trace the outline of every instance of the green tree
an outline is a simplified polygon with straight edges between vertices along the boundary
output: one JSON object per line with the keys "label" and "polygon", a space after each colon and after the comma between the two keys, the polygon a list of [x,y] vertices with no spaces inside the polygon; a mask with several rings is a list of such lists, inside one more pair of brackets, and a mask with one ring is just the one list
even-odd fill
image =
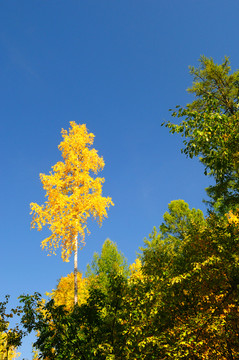
{"label": "green tree", "polygon": [[[33,295],[27,295],[21,296],[21,300],[23,307],[24,314],[22,318],[23,325],[28,332],[34,331],[38,334],[37,339],[33,345],[40,359],[55,360],[90,360],[94,359],[98,344],[101,343],[100,330],[102,327],[101,313],[103,297],[100,291],[92,291],[86,305],[76,306],[69,312],[64,305],[56,306],[53,299],[47,302],[42,301],[42,297],[38,292]],[[105,359],[99,356],[100,360]]]}
{"label": "green tree", "polygon": [[177,106],[172,113],[173,117],[177,117],[182,120],[178,125],[171,122],[165,123],[172,133],[180,133],[184,139],[184,147],[183,152],[190,157],[198,156],[200,160],[205,166],[205,174],[212,176],[215,180],[215,184],[208,187],[207,191],[212,200],[210,204],[215,205],[219,210],[223,208],[227,209],[233,207],[239,203],[239,162],[239,109],[238,105],[239,89],[239,70],[232,73],[228,58],[225,58],[221,65],[216,64],[213,60],[202,56],[199,61],[199,68],[190,67],[190,73],[193,77],[193,86],[187,90],[195,96],[195,99],[185,107]]}
{"label": "green tree", "polygon": [[146,247],[142,247],[143,255],[142,259],[144,271],[147,269],[147,274],[156,275],[161,276],[163,272],[167,276],[172,276],[176,270],[175,267],[186,267],[185,258],[180,259],[181,250],[188,236],[189,232],[195,228],[203,229],[205,225],[205,220],[202,211],[198,209],[190,209],[188,204],[183,200],[174,200],[168,204],[168,209],[163,216],[164,220],[157,231],[155,226],[148,239],[144,240]]}
{"label": "green tree", "polygon": [[9,295],[5,296],[5,301],[0,302],[0,360],[10,360],[14,358],[20,354],[15,353],[17,348],[21,345],[22,339],[24,335],[24,331],[20,328],[17,323],[14,328],[9,328],[9,320],[15,315],[20,316],[21,312],[20,306],[14,308],[7,312],[7,307],[9,299]]}
{"label": "green tree", "polygon": [[100,254],[94,252],[92,264],[88,266],[86,276],[88,276],[89,284],[89,292],[94,294],[95,290],[103,294],[104,300],[101,317],[102,321],[101,329],[97,330],[99,335],[98,338],[102,340],[98,346],[97,354],[107,359],[118,359],[125,358],[125,337],[123,336],[124,326],[121,320],[124,310],[124,296],[127,291],[127,283],[130,272],[126,259],[115,243],[108,239],[104,243]]}
{"label": "green tree", "polygon": [[183,240],[186,234],[189,230],[192,227],[196,224],[202,224],[203,226],[204,221],[204,217],[202,211],[198,209],[198,210],[194,209],[190,210],[188,204],[183,200],[174,200],[169,203],[168,207],[169,211],[165,212],[163,217],[164,221],[160,226],[160,230],[162,235],[162,238],[169,239],[173,237],[179,239]]}
{"label": "green tree", "polygon": [[122,306],[122,301],[124,290],[125,279],[120,276],[112,276],[108,284],[108,293],[103,292],[100,287],[95,284],[89,290],[89,295],[86,303],[74,306],[70,311],[63,305],[57,306],[53,299],[47,302],[42,301],[40,294],[21,296],[21,301],[24,305],[23,306],[24,315],[22,317],[22,323],[25,329],[29,332],[34,331],[38,334],[36,342],[33,344],[40,358],[51,360],[88,360],[97,359],[102,360],[109,359],[122,359],[121,355],[125,346],[124,339],[122,335],[123,327],[119,320],[119,316]]}
{"label": "green tree", "polygon": [[129,270],[127,260],[120,250],[119,252],[117,245],[109,239],[106,239],[102,247],[100,255],[98,253],[94,252],[92,263],[87,265],[87,269],[86,276],[91,279],[95,278],[95,279],[101,286],[101,288],[107,290],[109,280],[110,282],[110,277],[115,275],[122,275],[125,279],[129,274]]}
{"label": "green tree", "polygon": [[[154,334],[153,338],[148,339],[148,350],[150,351],[150,340],[154,345],[154,351],[158,351],[158,358],[171,359],[208,359],[236,360],[239,351],[238,326],[239,265],[238,238],[238,224],[229,216],[219,216],[211,214],[203,223],[196,223],[185,232],[184,238],[177,242],[175,238],[170,241],[162,238],[162,234],[154,229],[149,239],[145,241],[142,258],[143,267],[142,268],[146,281],[151,283],[151,304],[146,307],[151,309],[149,322],[153,324]],[[145,338],[151,333],[146,331]],[[145,300],[149,297],[145,293]]]}

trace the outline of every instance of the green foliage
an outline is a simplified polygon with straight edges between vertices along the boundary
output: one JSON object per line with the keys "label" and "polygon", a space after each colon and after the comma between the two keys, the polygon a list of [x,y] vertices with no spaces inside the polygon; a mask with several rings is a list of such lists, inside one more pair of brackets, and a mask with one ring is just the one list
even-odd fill
{"label": "green foliage", "polygon": [[204,229],[205,224],[205,220],[201,210],[189,209],[189,205],[183,200],[173,200],[168,206],[169,211],[165,212],[163,217],[164,221],[160,226],[158,231],[154,228],[148,239],[144,240],[146,247],[141,249],[143,253],[142,261],[144,265],[144,272],[147,267],[147,273],[149,274],[161,276],[172,276],[175,270],[174,267],[185,266],[185,259],[180,257],[180,251],[186,240],[190,231],[196,228]]}
{"label": "green foliage", "polygon": [[104,244],[100,255],[95,254],[91,266],[88,266],[88,296],[85,302],[75,307],[69,309],[62,305],[58,306],[54,303],[54,299],[47,302],[43,301],[40,294],[21,296],[21,301],[24,305],[23,307],[24,315],[22,318],[22,324],[28,332],[35,331],[38,335],[37,341],[33,344],[40,358],[55,359],[113,359],[124,358],[123,353],[125,348],[125,344],[123,334],[123,326],[121,322],[121,314],[123,310],[123,300],[127,285],[127,278],[129,271],[126,260],[122,253],[118,251],[116,244],[107,239]]}
{"label": "green foliage", "polygon": [[53,300],[45,303],[39,294],[32,296],[24,296],[20,299],[24,304],[22,322],[27,331],[37,331],[38,337],[35,346],[40,358],[49,359],[88,359],[112,360],[125,359],[156,360],[160,359],[207,360],[215,359],[228,360],[235,360],[239,351],[238,325],[239,321],[239,230],[237,217],[212,215],[205,219],[201,211],[191,208],[182,199],[169,203],[169,211],[164,214],[164,221],[157,232],[155,227],[142,249],[141,262],[137,259],[136,263],[129,268],[125,266],[124,257],[118,250],[116,245],[107,239],[100,254],[94,257],[90,270],[89,281],[89,293],[86,302],[72,309],[56,305]]}
{"label": "green foliage", "polygon": [[160,227],[161,234],[163,239],[170,239],[173,237],[181,240],[185,238],[185,236],[189,230],[191,228],[195,225],[204,225],[204,218],[203,214],[201,210],[197,210],[193,208],[192,210],[189,209],[189,205],[183,200],[173,200],[168,206],[169,211],[165,213],[163,217],[164,221]]}
{"label": "green foliage", "polygon": [[40,294],[21,296],[21,302],[25,305],[23,306],[24,314],[21,321],[28,332],[35,331],[39,334],[34,346],[38,350],[39,358],[52,360],[59,359],[70,360],[75,359],[80,360],[87,359],[114,359],[114,353],[120,353],[122,348],[124,348],[123,337],[119,338],[117,335],[122,327],[117,320],[118,312],[120,311],[123,286],[125,282],[119,277],[111,279],[108,297],[96,286],[91,286],[87,303],[75,307],[68,312],[64,306],[55,306],[53,299],[46,303],[42,300]]}
{"label": "green foliage", "polygon": [[[219,359],[223,360],[236,359],[239,352],[238,326],[239,320],[239,231],[238,224],[228,216],[220,217],[214,214],[204,220],[201,212],[195,209],[190,210],[187,204],[182,201],[174,201],[169,206],[169,212],[165,214],[164,223],[160,226],[167,224],[167,232],[154,229],[142,250],[142,266],[137,261],[137,266],[131,266],[131,275],[125,276],[122,272],[111,271],[107,268],[106,280],[103,284],[95,274],[89,286],[89,294],[86,302],[68,311],[64,306],[56,306],[52,300],[44,304],[39,294],[22,297],[24,314],[22,322],[27,331],[38,331],[38,338],[34,345],[38,351],[40,358],[50,359],[106,359],[110,360],[127,359],[157,360],[162,359],[204,360]],[[181,224],[182,219],[185,226],[183,233],[178,233],[180,238],[175,237],[175,219],[180,219],[177,224]],[[172,218],[167,217],[173,214]]]}
{"label": "green foliage", "polygon": [[129,274],[129,268],[128,270],[127,260],[124,256],[118,249],[116,244],[109,239],[107,239],[104,243],[102,247],[101,254],[94,253],[93,258],[91,265],[87,264],[87,269],[86,276],[93,281],[97,281],[101,285],[101,289],[107,291],[107,288],[110,277],[116,275],[121,275],[126,278]]}
{"label": "green foliage", "polygon": [[171,133],[179,133],[185,139],[183,152],[190,157],[198,156],[200,160],[205,166],[205,174],[212,176],[215,180],[215,185],[210,186],[207,191],[212,200],[212,205],[217,204],[217,208],[231,207],[238,203],[239,197],[239,179],[238,174],[239,144],[238,98],[239,94],[239,71],[230,74],[230,67],[228,58],[227,57],[221,65],[217,65],[213,60],[203,56],[199,59],[200,64],[198,68],[190,67],[190,72],[193,77],[193,85],[188,91],[195,95],[195,100],[185,107],[177,106],[171,116],[183,119],[178,125],[170,122],[166,124]]}
{"label": "green foliage", "polygon": [[220,217],[212,215],[204,221],[204,226],[196,225],[190,228],[185,237],[178,247],[172,246],[173,243],[160,239],[160,235],[155,230],[151,235],[151,239],[145,242],[146,246],[143,252],[142,260],[144,265],[143,270],[146,277],[150,278],[153,285],[153,293],[157,295],[158,302],[152,296],[151,311],[153,315],[151,321],[154,325],[154,338],[161,353],[162,358],[169,359],[236,359],[239,352],[238,326],[239,320],[238,302],[239,288],[239,234],[238,227],[230,223],[227,217]]}
{"label": "green foliage", "polygon": [[9,313],[7,311],[7,307],[9,299],[9,295],[5,295],[5,301],[0,302],[0,359],[12,359],[15,354],[15,349],[21,345],[22,339],[24,335],[24,330],[20,329],[17,323],[14,328],[9,328],[9,320],[15,316],[13,315],[20,316],[21,314],[21,307],[12,308]]}
{"label": "green foliage", "polygon": [[197,98],[188,106],[191,110],[195,110],[203,114],[208,108],[214,104],[212,111],[230,115],[235,115],[238,111],[239,83],[239,72],[238,70],[231,74],[231,70],[229,58],[225,57],[221,65],[216,64],[212,58],[208,58],[202,55],[199,61],[199,67],[197,68],[190,66],[190,73],[193,77],[193,83],[192,87],[188,89],[188,92],[194,94]]}

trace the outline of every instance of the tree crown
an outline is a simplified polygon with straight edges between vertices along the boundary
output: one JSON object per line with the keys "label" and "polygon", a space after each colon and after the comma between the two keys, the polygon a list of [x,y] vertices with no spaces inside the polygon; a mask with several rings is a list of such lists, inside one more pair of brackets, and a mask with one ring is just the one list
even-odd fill
{"label": "tree crown", "polygon": [[51,236],[42,241],[42,248],[48,248],[51,254],[60,244],[62,249],[62,259],[67,262],[73,250],[75,245],[74,240],[79,233],[81,240],[81,244],[84,245],[85,237],[85,233],[89,231],[87,225],[87,219],[91,216],[97,219],[100,226],[104,218],[107,217],[107,210],[113,203],[110,197],[102,197],[102,185],[104,182],[104,178],[94,177],[104,166],[104,159],[100,157],[95,149],[91,148],[95,136],[87,131],[86,125],[79,125],[74,122],[70,122],[71,127],[68,131],[63,129],[62,134],[63,140],[58,147],[62,154],[63,160],[56,163],[53,167],[49,175],[40,174],[40,178],[46,193],[47,201],[42,205],[31,203],[31,214],[33,214],[32,227],[37,227],[40,231],[44,225],[47,225],[51,232]]}
{"label": "tree crown", "polygon": [[239,109],[238,101],[239,93],[239,71],[230,74],[231,67],[227,57],[220,66],[212,60],[203,56],[199,60],[200,64],[198,68],[190,67],[190,72],[193,77],[193,86],[187,90],[195,96],[195,100],[183,107],[179,106],[172,112],[172,116],[183,120],[178,124],[169,122],[165,125],[170,129],[170,133],[179,133],[184,139],[184,147],[181,151],[191,158],[197,155],[205,167],[205,174],[212,176],[215,180],[215,185],[210,186],[207,190],[208,194],[212,199],[211,203],[215,209],[215,205],[225,213],[228,209],[238,203],[239,197],[239,183],[238,170],[239,148],[239,126]]}

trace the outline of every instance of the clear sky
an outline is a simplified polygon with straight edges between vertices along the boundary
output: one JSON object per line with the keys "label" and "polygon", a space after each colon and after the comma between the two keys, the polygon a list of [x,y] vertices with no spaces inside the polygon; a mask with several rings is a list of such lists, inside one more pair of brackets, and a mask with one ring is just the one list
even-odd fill
{"label": "clear sky", "polygon": [[[171,135],[160,124],[170,119],[169,109],[178,104],[183,105],[192,100],[185,90],[192,84],[187,65],[197,65],[198,58],[203,54],[221,62],[225,54],[230,57],[233,70],[237,69],[239,62],[238,40],[239,28],[238,16],[239,2],[234,0],[39,0],[0,0],[0,65],[1,177],[1,202],[0,301],[6,293],[11,295],[11,306],[17,305],[17,296],[23,293],[46,292],[55,287],[58,279],[73,271],[73,261],[63,264],[60,255],[48,257],[40,248],[40,243],[49,232],[30,230],[29,202],[43,203],[45,199],[38,173],[48,173],[53,165],[60,160],[60,153],[57,147],[61,140],[61,128],[68,129],[70,121],[86,124],[89,131],[95,134],[94,146],[104,158],[106,165],[101,175],[106,179],[103,190],[105,196],[111,196],[115,204],[101,228],[90,223],[91,235],[86,238],[86,245],[79,254],[79,270],[84,272],[95,251],[99,252],[104,241],[108,238],[115,242],[131,264],[135,259],[137,251],[154,226],[159,227],[170,200],[183,199],[191,206],[206,211],[202,201],[205,196],[204,188],[209,185],[209,179],[203,175],[203,168],[197,160],[186,159],[180,152],[182,141],[179,137]],[[31,359],[31,338],[24,341],[20,358]]]}

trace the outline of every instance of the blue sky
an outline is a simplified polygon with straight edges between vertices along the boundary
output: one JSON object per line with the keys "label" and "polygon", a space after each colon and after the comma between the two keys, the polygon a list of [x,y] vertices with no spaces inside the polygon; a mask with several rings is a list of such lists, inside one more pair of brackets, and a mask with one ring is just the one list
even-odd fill
{"label": "blue sky", "polygon": [[[11,294],[11,305],[15,305],[20,294],[38,292],[43,294],[55,287],[58,279],[72,271],[73,261],[63,264],[60,255],[48,257],[40,248],[40,243],[48,233],[30,229],[29,202],[44,203],[44,195],[38,173],[48,173],[52,165],[60,160],[60,153],[57,147],[61,140],[61,128],[68,129],[70,121],[86,124],[89,131],[95,134],[94,146],[104,158],[106,165],[101,175],[105,177],[104,196],[111,196],[115,204],[101,228],[90,222],[91,235],[86,238],[86,245],[79,255],[79,269],[84,272],[95,251],[99,252],[105,239],[109,238],[115,242],[131,263],[135,260],[137,251],[154,226],[159,227],[170,200],[183,199],[192,207],[205,209],[202,200],[205,196],[204,188],[209,185],[209,179],[203,175],[203,168],[197,160],[186,159],[180,152],[182,141],[179,137],[171,135],[160,124],[170,119],[169,109],[178,104],[185,105],[191,98],[185,91],[191,84],[187,66],[195,64],[202,53],[220,63],[226,54],[231,58],[232,69],[236,70],[239,62],[238,41],[238,24],[239,2],[232,0],[117,0],[54,0],[1,0],[0,5],[0,112],[1,130],[0,134],[1,158],[1,208],[0,297]],[[31,338],[24,340],[20,358],[31,359]]]}

